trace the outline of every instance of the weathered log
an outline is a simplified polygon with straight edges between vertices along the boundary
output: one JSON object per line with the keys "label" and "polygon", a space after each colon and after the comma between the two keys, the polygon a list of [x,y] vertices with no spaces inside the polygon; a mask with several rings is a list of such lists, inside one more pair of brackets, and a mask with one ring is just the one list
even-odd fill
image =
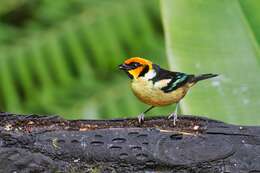
{"label": "weathered log", "polygon": [[65,120],[59,117],[53,116],[21,115],[16,115],[5,113],[0,113],[0,172],[90,172],[94,171],[107,172],[142,172],[147,171],[172,172],[186,173],[191,172],[219,173],[222,172],[246,172],[255,173],[260,172],[260,127],[238,126],[227,124],[221,122],[200,117],[188,116],[180,116],[177,126],[173,126],[173,121],[169,120],[165,117],[159,117],[147,118],[143,125],[139,125],[136,119],[102,120]]}

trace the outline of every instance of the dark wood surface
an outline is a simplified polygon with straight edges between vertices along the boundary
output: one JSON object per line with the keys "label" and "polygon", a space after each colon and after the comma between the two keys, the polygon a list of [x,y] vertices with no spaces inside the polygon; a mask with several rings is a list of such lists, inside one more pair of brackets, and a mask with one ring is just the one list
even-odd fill
{"label": "dark wood surface", "polygon": [[56,116],[16,115],[5,113],[0,113],[0,172],[88,172],[149,172],[206,173],[260,173],[260,127],[252,126],[236,126],[217,121],[195,116],[182,116],[174,127],[173,122],[165,117],[159,117],[147,118],[143,125],[139,125],[136,119],[102,120],[65,120]]}

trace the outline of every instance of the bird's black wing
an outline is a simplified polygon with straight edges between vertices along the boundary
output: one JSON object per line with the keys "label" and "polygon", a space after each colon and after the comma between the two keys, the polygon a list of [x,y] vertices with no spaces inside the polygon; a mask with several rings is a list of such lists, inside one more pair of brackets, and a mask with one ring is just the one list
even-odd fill
{"label": "bird's black wing", "polygon": [[154,83],[164,79],[170,79],[170,82],[165,87],[161,88],[165,93],[167,93],[175,90],[180,87],[184,85],[191,80],[194,76],[195,75],[191,75],[179,72],[175,72],[167,70],[164,69],[157,65],[153,64],[153,68],[156,72],[157,75],[151,80],[154,82]]}

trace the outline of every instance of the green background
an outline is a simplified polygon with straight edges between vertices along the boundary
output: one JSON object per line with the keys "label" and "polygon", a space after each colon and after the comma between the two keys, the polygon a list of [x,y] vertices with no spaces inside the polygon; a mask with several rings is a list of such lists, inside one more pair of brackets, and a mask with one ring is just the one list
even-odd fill
{"label": "green background", "polygon": [[[101,119],[129,117],[134,117],[148,107],[134,97],[129,86],[130,82],[125,74],[118,70],[117,65],[129,57],[136,56],[147,58],[164,67],[195,74],[212,72],[220,74],[219,78],[213,80],[202,82],[193,88],[181,103],[181,113],[211,117],[230,123],[245,124],[260,124],[259,114],[260,110],[260,59],[259,55],[260,27],[260,1],[256,0],[147,0],[72,0],[55,1],[49,0],[2,0],[0,8],[0,111],[30,114],[56,114],[72,119]],[[174,110],[174,106],[153,109],[148,115],[167,115]]]}

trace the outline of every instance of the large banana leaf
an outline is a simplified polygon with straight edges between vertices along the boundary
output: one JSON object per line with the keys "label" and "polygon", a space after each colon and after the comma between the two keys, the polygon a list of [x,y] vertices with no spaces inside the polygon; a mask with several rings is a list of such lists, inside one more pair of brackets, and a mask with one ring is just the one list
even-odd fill
{"label": "large banana leaf", "polygon": [[260,11],[259,9],[260,5],[260,0],[165,0],[161,0],[163,21],[165,33],[168,59],[172,70],[181,71],[198,74],[203,73],[216,73],[220,74],[219,78],[214,79],[198,83],[184,99],[181,103],[182,113],[191,114],[203,115],[229,122],[245,124],[260,124],[260,77],[259,48],[258,43],[260,39],[259,27]]}
{"label": "large banana leaf", "polygon": [[[147,107],[134,97],[129,86],[129,81],[126,75],[120,72],[117,67],[126,57],[135,56],[144,56],[161,63],[166,64],[165,60],[162,27],[160,21],[158,1],[154,0],[109,0],[103,1],[87,0],[81,1],[65,2],[46,0],[42,0],[38,8],[32,11],[36,14],[35,20],[31,21],[31,27],[27,26],[28,34],[24,35],[22,31],[27,29],[22,27],[17,30],[19,37],[15,37],[15,42],[0,41],[0,111],[7,111],[21,113],[56,114],[61,114],[68,118],[101,118],[127,116],[131,115],[136,116]],[[173,107],[168,108],[156,109],[150,113],[156,114],[169,113]],[[48,24],[48,29],[43,29],[41,21]],[[72,7],[68,13],[66,10],[70,2]],[[74,14],[73,9],[76,4],[79,8]],[[8,40],[12,40],[12,36],[8,35]],[[119,79],[119,75],[125,78]],[[2,25],[0,18],[0,29]],[[57,12],[53,9],[59,9]],[[17,45],[10,44],[14,42]],[[65,14],[61,12],[65,10]]]}

